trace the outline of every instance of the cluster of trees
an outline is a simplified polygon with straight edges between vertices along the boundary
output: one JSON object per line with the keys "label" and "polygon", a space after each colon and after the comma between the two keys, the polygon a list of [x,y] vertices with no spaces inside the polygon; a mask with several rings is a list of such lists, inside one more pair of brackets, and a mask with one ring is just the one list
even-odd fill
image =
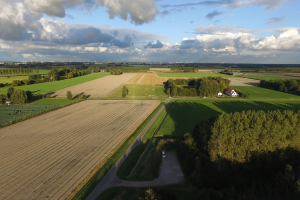
{"label": "cluster of trees", "polygon": [[[175,79],[177,80],[169,79],[165,84],[165,91],[168,95],[173,96],[189,96],[212,97],[216,96],[218,92],[222,91],[229,86],[230,82],[230,80],[221,78],[222,77],[203,77],[205,78],[193,79],[186,80],[184,79]],[[183,86],[183,85],[187,85],[188,86]]]}
{"label": "cluster of trees", "polygon": [[219,193],[222,198],[240,199],[243,197],[251,195],[251,199],[263,199],[267,197],[270,199],[300,199],[300,139],[300,134],[299,130],[300,122],[300,112],[296,113],[292,111],[282,111],[278,110],[270,112],[258,111],[250,111],[238,113],[224,114],[205,120],[196,125],[192,133],[186,134],[184,140],[180,145],[179,154],[180,159],[193,184],[200,188],[211,188],[213,193]]}
{"label": "cluster of trees", "polygon": [[196,67],[172,67],[171,66],[170,71],[175,72],[183,72],[181,71],[186,72],[194,72],[198,71],[198,68]]}
{"label": "cluster of trees", "polygon": [[234,89],[238,94],[239,97],[249,98],[250,94],[249,92],[243,92],[238,89]]}
{"label": "cluster of trees", "polygon": [[256,72],[267,72],[265,73],[272,72],[280,72],[295,73],[300,73],[300,68],[298,67],[288,67],[284,68],[260,68],[256,69]]}
{"label": "cluster of trees", "polygon": [[39,74],[39,70],[37,69],[24,69],[20,68],[22,69],[18,68],[20,69],[3,69],[1,70],[0,68],[0,76],[7,76],[22,75],[38,74]]}
{"label": "cluster of trees", "polygon": [[128,95],[129,91],[127,87],[124,85],[122,89],[122,97],[124,98]]}
{"label": "cluster of trees", "polygon": [[75,77],[77,77],[89,74],[92,72],[88,69],[81,69],[66,67],[68,68],[52,68],[48,73],[45,81],[53,80],[55,81],[60,80],[67,79]]}
{"label": "cluster of trees", "polygon": [[100,72],[100,67],[99,66],[93,67],[95,66],[89,66],[88,69],[89,70],[92,72],[96,72],[96,73]]}
{"label": "cluster of trees", "polygon": [[260,86],[266,88],[280,91],[285,92],[287,92],[300,95],[300,79],[288,79],[282,80],[278,79],[280,80],[261,80],[260,82]]}
{"label": "cluster of trees", "polygon": [[31,101],[33,97],[32,93],[28,89],[28,91],[19,90],[21,89],[16,90],[12,87],[11,87],[7,89],[7,94],[6,96],[2,94],[0,96],[1,103],[4,104],[5,102],[10,100],[11,101],[15,104],[23,104]]}
{"label": "cluster of trees", "polygon": [[124,72],[145,72],[150,71],[150,67],[106,67],[105,70],[106,72],[110,72],[113,75],[119,75],[123,73]]}
{"label": "cluster of trees", "polygon": [[221,73],[224,74],[233,75],[233,70],[224,69],[226,70],[222,70]]}

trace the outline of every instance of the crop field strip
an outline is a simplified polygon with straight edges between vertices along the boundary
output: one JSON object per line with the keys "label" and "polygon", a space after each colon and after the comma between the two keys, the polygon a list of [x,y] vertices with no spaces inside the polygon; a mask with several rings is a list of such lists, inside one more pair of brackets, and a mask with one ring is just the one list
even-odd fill
{"label": "crop field strip", "polygon": [[2,167],[0,174],[1,189],[0,196],[1,199],[40,199],[48,197],[51,199],[60,199],[64,198],[83,181],[96,166],[141,122],[160,103],[156,101],[86,101],[69,107],[52,112],[42,116],[1,129],[2,134],[0,134],[1,162],[6,163]]}
{"label": "crop field strip", "polygon": [[56,91],[52,96],[62,97],[66,97],[66,95],[67,91],[71,91],[74,97],[75,96],[83,93],[86,95],[90,95],[90,97],[105,97],[112,93],[115,90],[119,88],[119,87],[127,82],[137,74],[128,73],[124,73],[126,74],[118,75],[111,75],[101,78],[87,82],[69,87]]}
{"label": "crop field strip", "polygon": [[165,83],[168,79],[164,77],[159,77],[157,74],[153,73],[146,73],[142,74],[138,74],[126,83],[131,84],[163,84],[164,81]]}

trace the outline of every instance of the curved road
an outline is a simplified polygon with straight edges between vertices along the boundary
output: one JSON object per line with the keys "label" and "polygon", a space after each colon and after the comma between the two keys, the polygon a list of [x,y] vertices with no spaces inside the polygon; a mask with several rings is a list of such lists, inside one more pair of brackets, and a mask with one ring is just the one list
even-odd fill
{"label": "curved road", "polygon": [[103,178],[85,200],[94,200],[98,197],[100,193],[107,189],[111,187],[118,186],[140,187],[157,186],[166,185],[181,182],[183,179],[183,174],[181,170],[180,166],[177,160],[175,153],[172,152],[168,153],[167,158],[163,160],[160,170],[160,174],[159,178],[152,181],[124,181],[117,178],[116,174],[119,168],[131,152],[136,146],[142,142],[142,138],[160,114],[165,108],[171,99],[167,99],[165,103],[143,130],[126,151],[122,156],[112,167],[109,171]]}

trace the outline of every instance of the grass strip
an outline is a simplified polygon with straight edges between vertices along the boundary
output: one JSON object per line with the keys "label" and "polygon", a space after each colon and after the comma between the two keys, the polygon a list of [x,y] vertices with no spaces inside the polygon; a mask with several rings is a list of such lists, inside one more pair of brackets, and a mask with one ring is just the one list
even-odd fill
{"label": "grass strip", "polygon": [[162,102],[149,116],[134,132],[134,133],[129,136],[125,141],[120,143],[115,149],[108,157],[103,163],[103,165],[100,164],[101,168],[90,178],[88,182],[81,187],[81,185],[76,188],[69,196],[67,199],[86,199],[87,197],[93,190],[105,175],[110,169],[118,160],[132,143],[136,138],[142,131],[155,115],[163,105],[164,103]]}
{"label": "grass strip", "polygon": [[[126,180],[144,180],[139,177],[144,167],[142,165],[143,162],[146,158],[151,148],[149,147],[152,146],[147,144],[151,141],[151,138],[158,132],[159,128],[160,125],[167,114],[167,109],[168,111],[172,104],[173,103],[169,103],[166,108],[161,113],[146,133],[142,139],[142,143],[137,146],[133,150],[122,164],[117,172],[117,176],[119,179]],[[139,159],[142,154],[142,156],[140,160],[140,162],[138,162]],[[130,172],[132,174],[128,177],[128,176]],[[146,152],[143,154],[144,150]],[[137,165],[135,168],[133,166]],[[133,169],[132,173],[131,171],[132,169]],[[148,148],[146,147],[149,146]]]}

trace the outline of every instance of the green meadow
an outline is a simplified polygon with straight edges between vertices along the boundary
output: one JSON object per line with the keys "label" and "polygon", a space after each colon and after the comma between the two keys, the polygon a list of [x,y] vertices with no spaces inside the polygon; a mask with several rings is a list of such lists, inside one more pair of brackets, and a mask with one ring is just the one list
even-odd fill
{"label": "green meadow", "polygon": [[19,81],[26,79],[28,79],[28,76],[15,76],[8,78],[4,77],[6,78],[0,78],[0,83],[4,83],[3,84],[7,83],[11,84],[13,80],[21,80]]}
{"label": "green meadow", "polygon": [[245,111],[250,110],[261,110],[268,111],[280,109],[281,110],[293,110],[297,113],[300,108],[300,101],[292,100],[227,100],[223,99],[215,100],[210,99],[202,100],[181,100],[173,100],[172,102],[176,101],[171,108],[168,116],[156,136],[166,136],[181,137],[186,133],[192,131],[195,125],[201,121],[207,119],[212,116],[222,113],[228,113]]}
{"label": "green meadow", "polygon": [[246,93],[246,92],[250,93],[250,95],[249,99],[300,99],[300,96],[287,93],[269,89],[264,88],[255,86],[232,86],[232,88],[240,90],[242,93]]}
{"label": "green meadow", "polygon": [[[109,73],[94,73],[96,74],[91,74],[74,78],[57,81],[42,83],[29,85],[13,87],[16,89],[20,89],[25,91],[29,90],[34,94],[45,94],[61,89],[75,85],[89,81],[106,76]],[[7,88],[1,88],[0,90],[0,94],[6,94],[7,92]]]}
{"label": "green meadow", "polygon": [[[147,97],[155,95],[155,97],[162,98],[166,98],[167,96],[167,95],[164,91],[164,87],[159,85],[148,84],[144,85],[136,84],[128,84],[124,86],[126,86],[129,92],[127,96],[127,97],[131,98],[140,97]],[[111,95],[111,97],[122,97],[122,86],[118,91]]]}
{"label": "green meadow", "polygon": [[267,80],[282,79],[293,79],[290,77],[286,77],[272,76],[268,75],[270,76],[264,76],[248,75],[244,75],[240,77],[255,79],[258,80]]}

